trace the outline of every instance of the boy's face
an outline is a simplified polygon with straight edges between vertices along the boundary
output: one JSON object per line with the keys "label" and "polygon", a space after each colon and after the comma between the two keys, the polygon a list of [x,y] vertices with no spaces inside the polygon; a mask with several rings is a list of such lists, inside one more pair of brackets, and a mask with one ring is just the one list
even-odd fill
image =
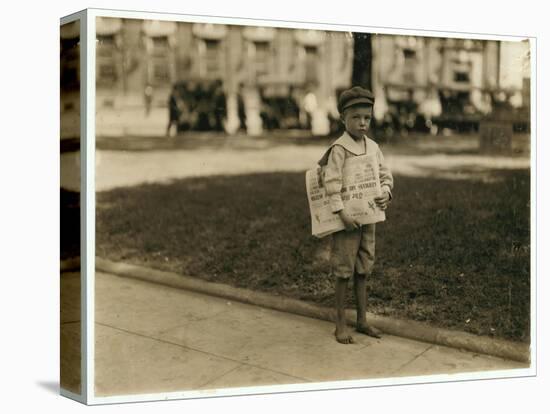
{"label": "boy's face", "polygon": [[368,132],[373,111],[373,106],[360,105],[362,106],[353,106],[344,110],[343,114],[341,115],[341,119],[345,126],[346,131],[355,139],[360,139]]}

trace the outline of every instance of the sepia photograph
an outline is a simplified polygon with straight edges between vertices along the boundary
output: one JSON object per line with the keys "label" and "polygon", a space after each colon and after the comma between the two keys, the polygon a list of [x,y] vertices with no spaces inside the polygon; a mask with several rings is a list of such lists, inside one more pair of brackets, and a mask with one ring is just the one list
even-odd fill
{"label": "sepia photograph", "polygon": [[[532,38],[389,30],[369,31],[364,27],[248,22],[156,14],[146,17],[96,11],[92,44],[94,94],[86,103],[94,108],[95,175],[94,206],[95,238],[93,388],[97,401],[110,402],[123,395],[123,401],[227,395],[524,376],[532,372],[531,183],[531,114]],[[61,27],[61,209],[72,230],[62,234],[62,388],[80,393],[80,235],[79,230],[80,141],[79,26],[69,23]]]}

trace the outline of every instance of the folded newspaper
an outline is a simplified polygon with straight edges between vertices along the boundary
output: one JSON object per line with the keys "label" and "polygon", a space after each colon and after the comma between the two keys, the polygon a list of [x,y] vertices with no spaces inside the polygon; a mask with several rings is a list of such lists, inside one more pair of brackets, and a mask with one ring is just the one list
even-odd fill
{"label": "folded newspaper", "polygon": [[[343,182],[341,194],[343,203],[347,213],[361,224],[370,224],[385,220],[385,213],[376,205],[374,198],[381,195],[381,189],[379,175],[379,167],[376,154],[353,157],[346,159],[343,170]],[[306,171],[306,187],[310,210],[313,235],[320,238],[346,228],[339,215],[332,212],[327,194],[324,185],[324,166]]]}

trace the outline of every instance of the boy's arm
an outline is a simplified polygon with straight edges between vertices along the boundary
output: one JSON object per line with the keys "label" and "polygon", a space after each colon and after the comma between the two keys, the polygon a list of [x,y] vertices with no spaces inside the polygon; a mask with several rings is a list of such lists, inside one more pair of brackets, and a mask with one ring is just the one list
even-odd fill
{"label": "boy's arm", "polygon": [[393,176],[388,166],[380,149],[378,148],[377,154],[379,165],[379,175],[381,187],[382,192],[387,191],[389,196],[390,201],[392,198],[392,191],[394,184]]}
{"label": "boy's arm", "polygon": [[332,212],[336,213],[343,210],[344,206],[342,201],[341,194],[343,179],[343,174],[342,174],[345,158],[345,149],[339,145],[334,145],[331,150],[328,158],[324,176],[324,183]]}

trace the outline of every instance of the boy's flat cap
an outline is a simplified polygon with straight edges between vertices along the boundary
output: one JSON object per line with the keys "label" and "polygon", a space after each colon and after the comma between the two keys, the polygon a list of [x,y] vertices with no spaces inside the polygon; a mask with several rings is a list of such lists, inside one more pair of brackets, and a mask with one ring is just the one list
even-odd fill
{"label": "boy's flat cap", "polygon": [[339,97],[338,104],[338,109],[341,114],[345,109],[355,105],[363,104],[366,105],[374,105],[374,94],[370,91],[359,86],[355,86],[342,92]]}

